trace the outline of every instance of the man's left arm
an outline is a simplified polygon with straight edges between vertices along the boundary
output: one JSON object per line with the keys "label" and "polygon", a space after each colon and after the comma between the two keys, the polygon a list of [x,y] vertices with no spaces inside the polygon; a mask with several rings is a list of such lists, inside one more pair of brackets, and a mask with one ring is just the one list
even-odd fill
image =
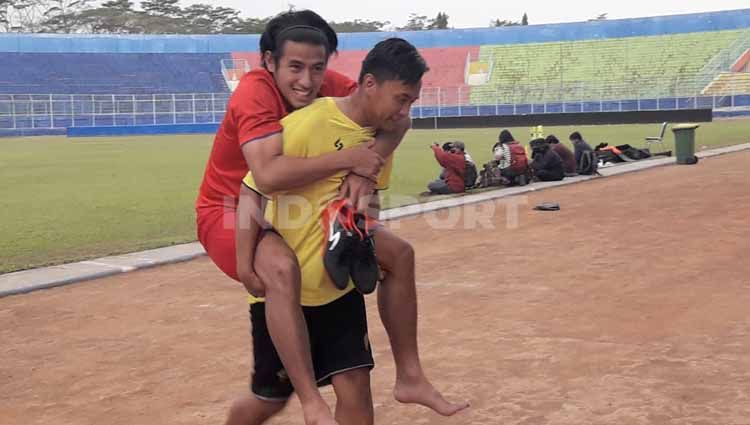
{"label": "man's left arm", "polygon": [[367,197],[366,201],[367,203],[361,211],[372,219],[378,220],[381,209],[381,202],[380,195],[382,191],[388,190],[393,168],[393,155],[387,158],[383,168],[380,173],[373,192]]}
{"label": "man's left arm", "polygon": [[[357,211],[363,211],[369,208],[370,201],[369,198],[374,198],[373,194],[377,185],[375,181],[350,173],[345,179],[340,189],[339,196],[342,198],[348,199]],[[403,139],[406,133],[411,127],[411,117],[407,116],[401,121],[397,125],[392,131],[379,133],[375,137],[375,144],[372,149],[384,158],[388,158],[392,155]]]}
{"label": "man's left arm", "polygon": [[381,209],[380,190],[376,190],[369,198],[369,202],[367,208],[367,215],[372,218],[378,220]]}

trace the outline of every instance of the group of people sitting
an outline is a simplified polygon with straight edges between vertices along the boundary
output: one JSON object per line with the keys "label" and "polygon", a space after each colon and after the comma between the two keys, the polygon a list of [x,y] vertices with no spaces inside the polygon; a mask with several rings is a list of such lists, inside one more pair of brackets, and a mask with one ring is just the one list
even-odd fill
{"label": "group of people sitting", "polygon": [[500,132],[497,142],[492,148],[494,159],[484,165],[482,170],[478,174],[476,165],[462,142],[449,142],[442,145],[434,143],[432,147],[436,159],[442,168],[439,178],[428,184],[429,194],[442,194],[461,193],[470,188],[478,187],[525,185],[533,181],[559,181],[566,177],[582,174],[591,175],[597,172],[598,160],[596,152],[577,131],[570,134],[569,139],[573,146],[573,151],[560,142],[556,136],[550,134],[545,138],[536,138],[530,142],[531,159],[529,159],[526,148],[513,137],[509,130],[505,129]]}

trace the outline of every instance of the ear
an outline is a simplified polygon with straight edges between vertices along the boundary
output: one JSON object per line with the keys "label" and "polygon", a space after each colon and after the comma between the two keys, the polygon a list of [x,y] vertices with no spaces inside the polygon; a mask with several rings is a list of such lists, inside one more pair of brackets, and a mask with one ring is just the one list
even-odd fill
{"label": "ear", "polygon": [[377,81],[374,76],[374,75],[368,73],[366,74],[365,74],[363,78],[362,87],[366,90],[373,90],[377,85]]}
{"label": "ear", "polygon": [[269,72],[274,73],[276,70],[276,63],[270,50],[264,52],[263,56],[263,60],[265,64],[265,65]]}

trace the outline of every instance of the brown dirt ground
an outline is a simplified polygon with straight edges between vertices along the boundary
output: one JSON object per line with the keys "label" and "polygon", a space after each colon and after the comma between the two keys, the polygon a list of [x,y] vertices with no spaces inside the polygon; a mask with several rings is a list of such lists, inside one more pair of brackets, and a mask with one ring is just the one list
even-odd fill
{"label": "brown dirt ground", "polygon": [[[503,201],[433,215],[410,218],[392,224],[417,250],[421,349],[424,365],[437,385],[452,397],[470,399],[473,407],[453,418],[442,418],[420,407],[400,405],[392,399],[393,363],[372,296],[368,298],[369,318],[377,365],[372,378],[378,424],[750,424],[750,260],[750,213],[750,152],[705,160],[695,166],[672,166],[530,194],[519,210],[518,225],[508,229]],[[249,326],[242,288],[223,276],[206,257],[198,260],[0,300],[0,422],[4,425],[53,424],[221,424],[232,398],[246,391],[250,364]],[[297,401],[272,423],[302,424]],[[560,201],[560,212],[535,212],[530,207],[540,201]],[[430,229],[450,222],[458,217],[458,229]]]}

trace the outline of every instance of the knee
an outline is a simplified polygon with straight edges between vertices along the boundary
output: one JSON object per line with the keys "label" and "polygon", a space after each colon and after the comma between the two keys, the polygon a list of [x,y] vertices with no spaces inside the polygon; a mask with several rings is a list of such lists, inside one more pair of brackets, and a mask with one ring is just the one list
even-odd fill
{"label": "knee", "polygon": [[233,402],[229,410],[229,415],[227,423],[230,424],[249,423],[253,417],[253,410],[251,404],[248,399],[241,399]]}
{"label": "knee", "polygon": [[233,402],[230,408],[228,417],[227,424],[241,424],[256,423],[266,420],[280,412],[286,406],[287,401],[272,402],[260,400],[252,396],[248,396]]}
{"label": "knee", "polygon": [[344,373],[335,377],[334,383],[334,387],[337,397],[337,404],[342,407],[348,410],[367,412],[372,411],[372,398],[370,384],[370,375],[369,370],[363,368]]}
{"label": "knee", "polygon": [[400,257],[403,262],[412,265],[415,263],[415,252],[413,246],[408,242],[402,239],[398,239],[400,243],[399,250],[401,253]]}
{"label": "knee", "polygon": [[415,261],[415,251],[411,244],[405,240],[390,234],[386,237],[378,240],[376,232],[376,246],[378,262],[382,269],[386,272],[400,274],[413,269]]}
{"label": "knee", "polygon": [[413,268],[415,263],[415,252],[413,246],[407,241],[398,237],[393,239],[394,248],[395,248],[393,252],[399,253],[395,257],[395,267],[399,269],[404,269]]}
{"label": "knee", "polygon": [[336,405],[337,415],[336,413],[337,418],[342,417],[348,418],[354,423],[365,425],[370,425],[374,423],[374,408],[371,399],[365,400],[364,396],[357,394],[345,397],[343,400],[338,400]]}
{"label": "knee", "polygon": [[272,258],[263,260],[264,264],[260,267],[255,266],[259,273],[259,276],[266,288],[266,295],[278,294],[288,296],[292,296],[300,292],[300,269],[297,260],[294,256],[284,255],[280,255]]}

